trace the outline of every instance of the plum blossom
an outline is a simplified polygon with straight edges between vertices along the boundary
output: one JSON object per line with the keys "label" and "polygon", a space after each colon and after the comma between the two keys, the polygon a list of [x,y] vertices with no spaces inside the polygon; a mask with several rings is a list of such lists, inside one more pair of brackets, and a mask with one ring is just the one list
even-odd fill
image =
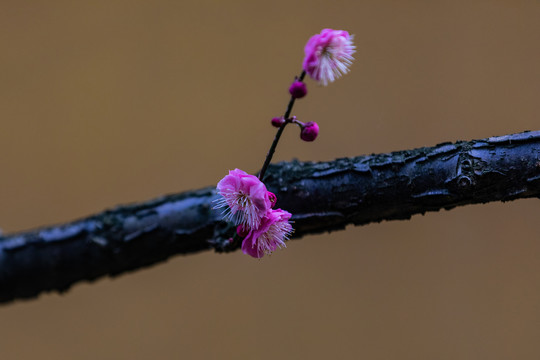
{"label": "plum blossom", "polygon": [[323,29],[320,34],[316,34],[310,38],[305,46],[305,57],[303,63],[303,68],[309,76],[325,86],[330,82],[334,81],[342,75],[347,73],[351,64],[353,59],[352,54],[356,51],[352,41],[354,36],[343,30]]}
{"label": "plum blossom", "polygon": [[231,170],[218,184],[217,187],[218,192],[222,197],[216,201],[215,209],[221,208],[225,208],[222,214],[227,221],[231,221],[236,225],[244,225],[251,229],[258,228],[261,223],[261,220],[272,206],[266,187],[257,177],[249,174],[239,169]]}
{"label": "plum blossom", "polygon": [[277,248],[286,247],[284,241],[288,240],[293,230],[289,220],[292,216],[289,212],[279,209],[274,210],[270,209],[262,219],[259,228],[253,228],[242,242],[242,252],[256,258],[260,258],[276,250]]}

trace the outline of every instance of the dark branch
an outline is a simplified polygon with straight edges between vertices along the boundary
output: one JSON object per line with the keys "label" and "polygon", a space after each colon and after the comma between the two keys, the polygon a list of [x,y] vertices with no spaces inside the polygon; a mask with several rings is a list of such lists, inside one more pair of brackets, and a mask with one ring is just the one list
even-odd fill
{"label": "dark branch", "polygon": [[[540,132],[527,132],[518,134],[467,142],[445,143],[433,147],[383,154],[340,159],[330,162],[289,162],[269,166],[265,183],[278,197],[278,206],[294,214],[295,237],[344,228],[348,224],[358,225],[385,220],[408,219],[414,214],[453,208],[462,205],[540,196]],[[67,224],[0,237],[0,302],[7,302],[15,299],[36,297],[41,292],[54,290],[65,291],[74,283],[81,280],[92,280],[105,275],[115,275],[156,263],[176,254],[187,254],[213,248],[219,252],[236,250],[237,246],[227,241],[235,229],[220,221],[220,214],[212,209],[212,202],[216,197],[213,186],[200,190],[165,196],[146,203],[124,206]]]}

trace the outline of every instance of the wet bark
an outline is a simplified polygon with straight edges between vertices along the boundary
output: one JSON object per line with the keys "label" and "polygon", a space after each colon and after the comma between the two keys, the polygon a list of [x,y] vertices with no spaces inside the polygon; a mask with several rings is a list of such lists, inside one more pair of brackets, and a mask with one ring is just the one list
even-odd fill
{"label": "wet bark", "polygon": [[[440,144],[436,146],[390,153],[339,159],[331,162],[290,162],[271,165],[264,180],[268,188],[278,196],[278,206],[293,213],[295,237],[341,229],[350,224],[360,225],[385,220],[408,219],[415,214],[453,208],[462,205],[540,196],[540,132],[526,132],[476,141]],[[81,280],[90,281],[106,275],[112,276],[157,263],[177,254],[187,254],[212,249],[221,252],[235,251],[239,244],[227,241],[235,231],[231,226],[221,221],[219,212],[211,208],[216,195],[214,186],[203,189],[165,196],[145,203],[123,206],[66,224],[0,237],[0,303],[22,298],[32,298],[46,291],[65,291],[74,283]]]}

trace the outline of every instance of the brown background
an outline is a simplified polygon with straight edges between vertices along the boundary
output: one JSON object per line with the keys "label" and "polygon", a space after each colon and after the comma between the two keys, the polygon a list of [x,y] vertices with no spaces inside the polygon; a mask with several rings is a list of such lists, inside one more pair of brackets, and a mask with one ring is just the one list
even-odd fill
{"label": "brown background", "polygon": [[[302,120],[320,122],[320,138],[314,143],[300,142],[296,128],[287,131],[275,159],[323,160],[538,129],[540,110],[540,4],[536,1],[201,1],[68,1],[28,2],[2,0],[0,7],[0,202],[0,224],[6,233],[71,220],[116,205],[214,184],[232,167],[254,172],[259,169],[274,134],[268,120],[282,113],[288,99],[287,86],[300,68],[305,41],[323,27],[343,28],[356,35],[357,57],[350,74],[325,89],[308,80],[310,94],[293,111]],[[474,206],[413,217],[412,221],[386,222],[293,241],[287,248],[260,262],[238,253],[221,255],[210,252],[172,259],[166,263],[112,279],[77,285],[65,295],[45,295],[36,300],[0,307],[0,358],[5,359],[354,359],[536,359],[540,357],[540,276],[539,201],[535,199]]]}

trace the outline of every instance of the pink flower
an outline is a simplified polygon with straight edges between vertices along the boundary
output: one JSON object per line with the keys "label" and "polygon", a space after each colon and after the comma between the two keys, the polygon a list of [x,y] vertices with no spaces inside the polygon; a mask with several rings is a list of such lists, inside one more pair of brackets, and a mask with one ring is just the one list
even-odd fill
{"label": "pink flower", "polygon": [[326,86],[330,82],[332,82],[349,71],[349,67],[354,59],[352,55],[355,51],[355,47],[352,42],[353,38],[347,31],[328,29],[323,29],[320,34],[316,34],[310,38],[305,47],[305,57],[303,63],[303,68],[312,78]]}
{"label": "pink flower", "polygon": [[253,228],[242,243],[242,250],[244,253],[256,258],[260,258],[264,256],[264,254],[269,254],[279,248],[286,246],[284,241],[289,239],[289,237],[293,230],[289,221],[291,214],[286,211],[279,209],[274,210],[270,209],[262,220],[260,226],[257,228]]}
{"label": "pink flower", "polygon": [[249,228],[258,228],[262,219],[271,207],[271,202],[268,196],[268,192],[265,186],[256,176],[250,175],[240,169],[229,171],[229,175],[225,176],[217,185],[217,189],[222,198],[217,200],[217,205],[213,208],[226,208],[223,212],[224,219],[231,221],[236,225],[245,225]]}

